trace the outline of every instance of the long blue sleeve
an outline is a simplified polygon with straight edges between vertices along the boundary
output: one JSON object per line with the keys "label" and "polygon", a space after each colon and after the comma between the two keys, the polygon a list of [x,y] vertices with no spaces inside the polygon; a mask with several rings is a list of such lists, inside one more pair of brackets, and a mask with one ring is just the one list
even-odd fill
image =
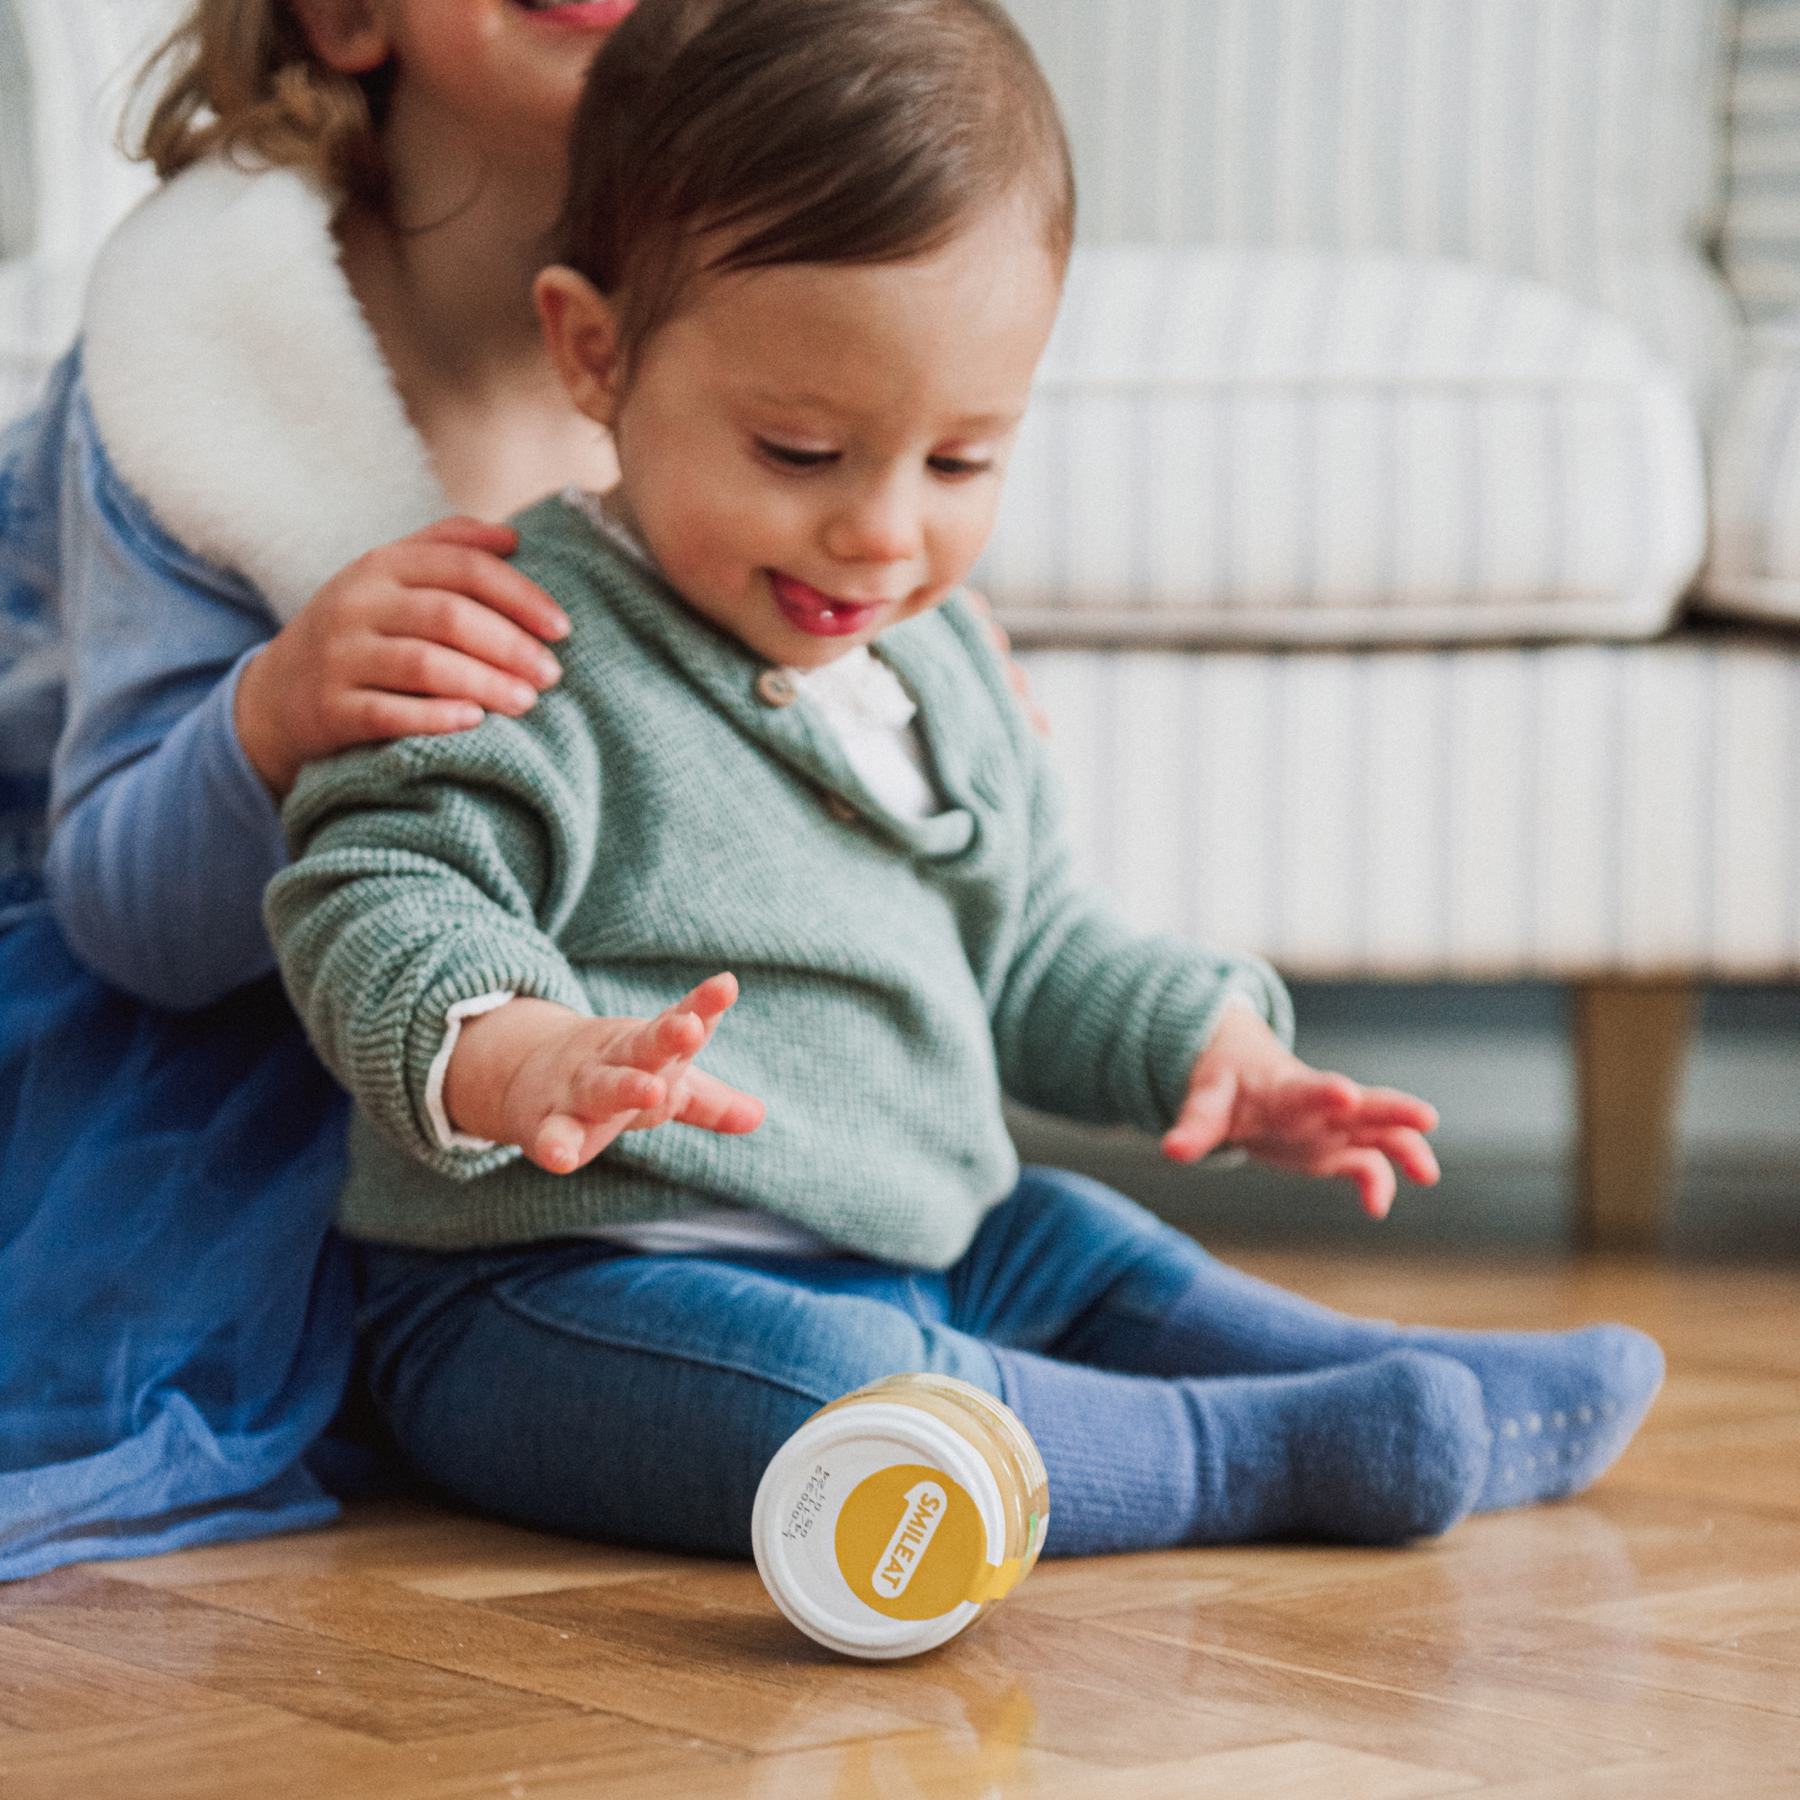
{"label": "long blue sleeve", "polygon": [[45,874],[52,908],[71,946],[100,974],[141,998],[172,1008],[198,1008],[274,968],[274,957],[261,921],[261,891],[288,859],[277,808],[241,751],[232,719],[232,700],[241,666],[278,628],[259,593],[242,578],[192,555],[171,539],[112,469],[83,398],[70,407],[62,485],[62,608],[68,652],[67,722],[51,774],[51,839]]}

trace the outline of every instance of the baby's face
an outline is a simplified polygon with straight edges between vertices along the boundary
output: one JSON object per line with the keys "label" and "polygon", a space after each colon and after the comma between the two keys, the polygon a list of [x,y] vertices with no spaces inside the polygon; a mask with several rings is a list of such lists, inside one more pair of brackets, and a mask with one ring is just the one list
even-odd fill
{"label": "baby's face", "polygon": [[972,225],[940,252],[904,263],[876,266],[789,266],[703,279],[686,307],[644,345],[633,381],[611,411],[626,510],[669,579],[697,611],[772,663],[815,668],[937,604],[967,575],[991,530],[1005,467],[1059,300],[1060,275],[1024,208],[1009,205]]}

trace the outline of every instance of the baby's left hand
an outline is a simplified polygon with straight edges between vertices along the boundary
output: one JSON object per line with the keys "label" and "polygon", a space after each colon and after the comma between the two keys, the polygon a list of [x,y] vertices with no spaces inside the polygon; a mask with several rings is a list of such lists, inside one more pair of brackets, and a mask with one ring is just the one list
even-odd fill
{"label": "baby's left hand", "polygon": [[1323,1176],[1342,1176],[1356,1183],[1364,1210],[1376,1219],[1386,1217],[1397,1189],[1395,1167],[1422,1186],[1437,1182],[1440,1168],[1423,1134],[1437,1127],[1437,1113],[1429,1104],[1393,1089],[1365,1088],[1343,1076],[1318,1072],[1284,1049],[1266,1023],[1246,1005],[1229,1006],[1209,1043],[1194,1065],[1182,1110],[1162,1141],[1163,1153],[1178,1162],[1190,1162],[1227,1143],[1271,1164]]}

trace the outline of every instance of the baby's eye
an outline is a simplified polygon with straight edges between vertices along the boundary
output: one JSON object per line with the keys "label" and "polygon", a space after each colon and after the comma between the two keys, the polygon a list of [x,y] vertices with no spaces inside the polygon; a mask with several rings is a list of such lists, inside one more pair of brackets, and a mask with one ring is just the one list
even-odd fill
{"label": "baby's eye", "polygon": [[756,444],[759,452],[770,460],[784,467],[796,469],[811,469],[835,463],[839,458],[839,453],[831,450],[817,450],[783,444],[758,437]]}
{"label": "baby's eye", "polygon": [[954,480],[967,478],[988,472],[993,466],[992,460],[987,458],[973,458],[948,455],[934,455],[927,458],[927,465],[933,473],[945,478]]}

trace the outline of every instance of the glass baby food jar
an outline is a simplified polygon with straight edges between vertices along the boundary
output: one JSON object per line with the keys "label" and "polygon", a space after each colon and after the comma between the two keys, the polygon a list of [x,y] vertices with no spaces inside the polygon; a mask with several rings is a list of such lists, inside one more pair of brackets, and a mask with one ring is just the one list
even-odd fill
{"label": "glass baby food jar", "polygon": [[1019,1419],[998,1400],[959,1378],[900,1373],[856,1390],[816,1412],[777,1453],[760,1483],[751,1524],[757,1567],[774,1601],[789,1620],[815,1641],[855,1658],[892,1659],[927,1651],[957,1635],[1022,1581],[1038,1558],[1048,1521],[1047,1477],[1040,1455]]}

